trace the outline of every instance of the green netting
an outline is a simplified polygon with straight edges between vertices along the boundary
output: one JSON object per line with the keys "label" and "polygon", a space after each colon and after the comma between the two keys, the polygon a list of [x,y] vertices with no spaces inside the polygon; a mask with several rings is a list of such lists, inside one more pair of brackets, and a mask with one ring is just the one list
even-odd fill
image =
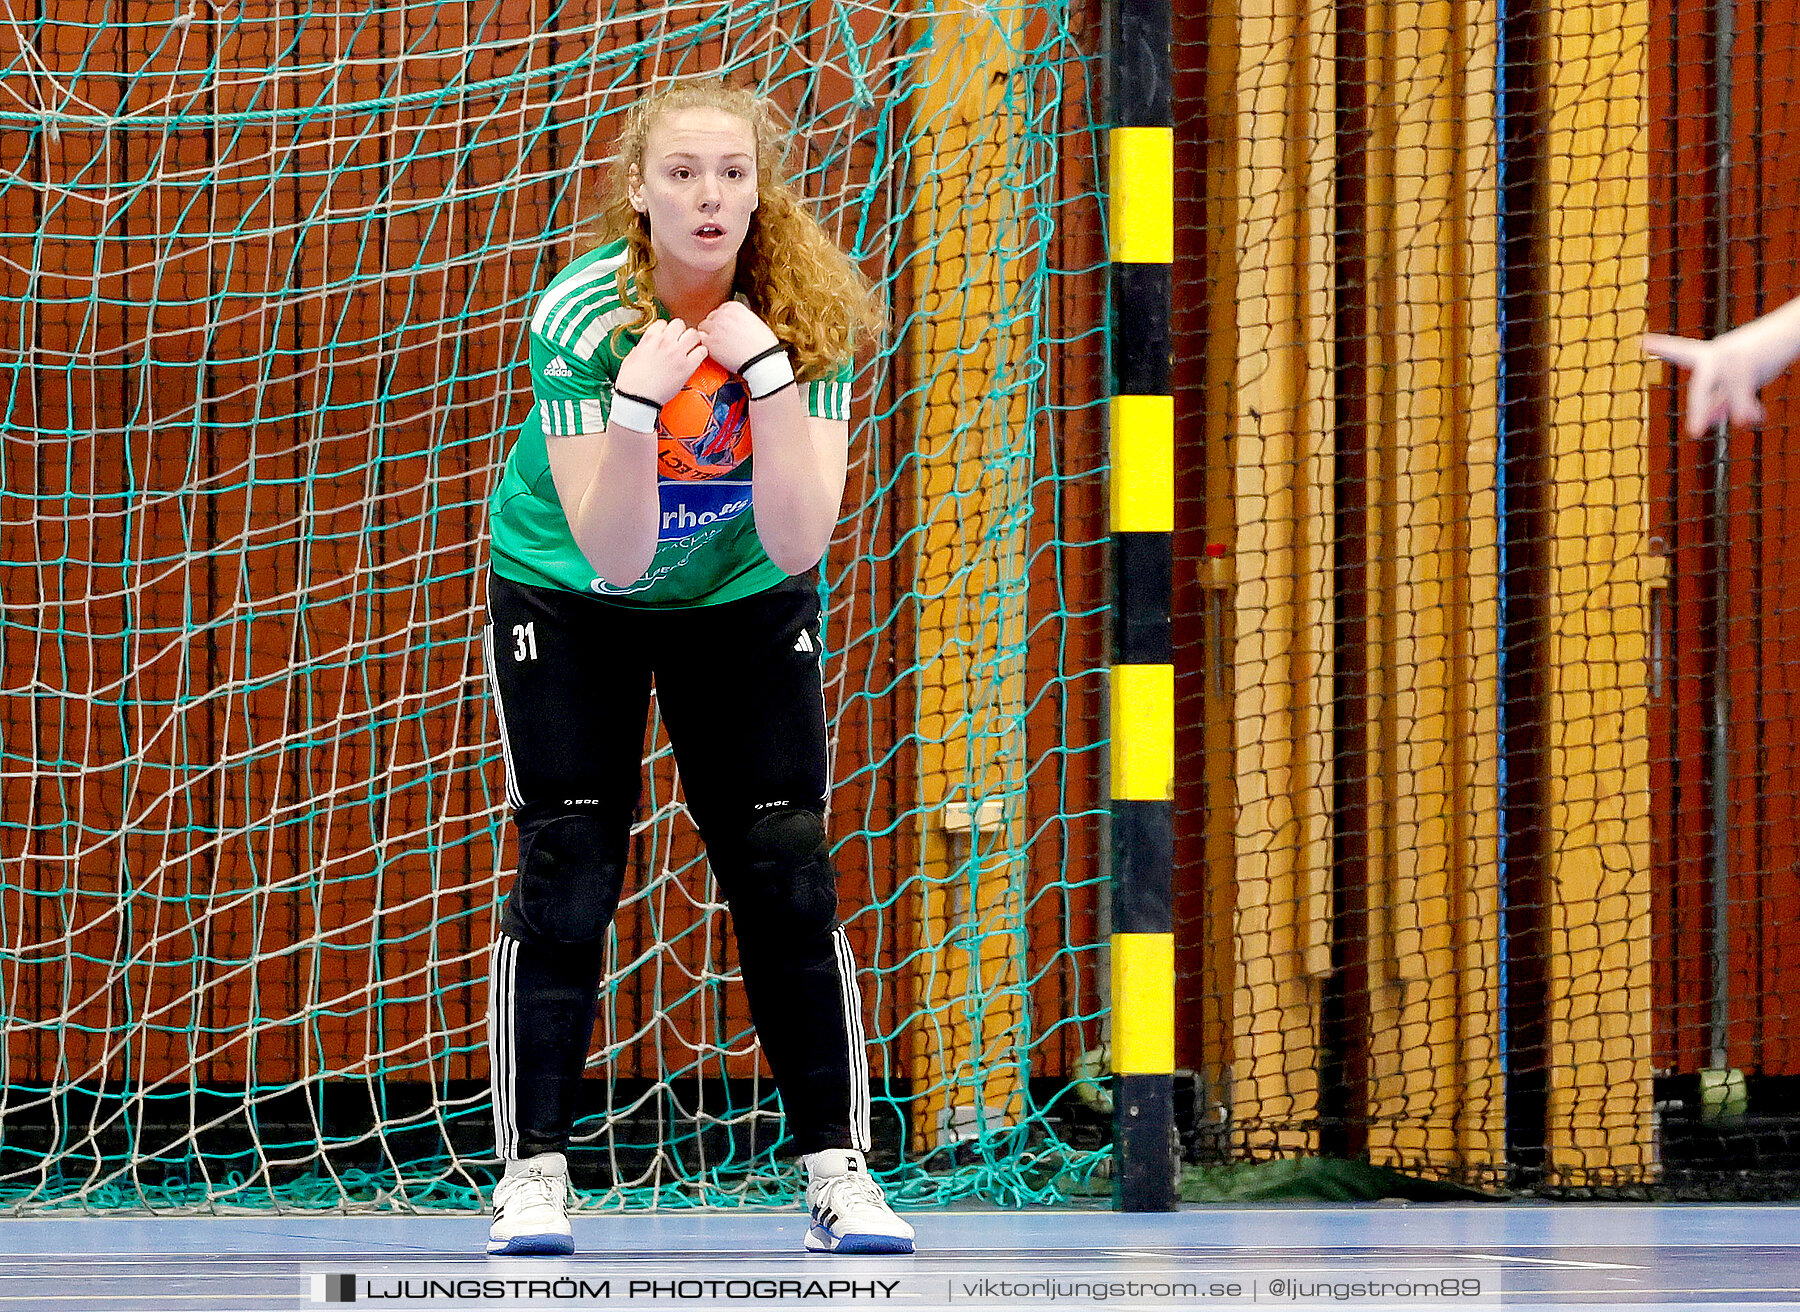
{"label": "green netting", "polygon": [[[1053,3],[906,12],[848,2],[647,9],[586,3],[173,4],[83,0],[0,26],[0,706],[0,1203],[12,1208],[472,1208],[493,1170],[484,1042],[486,944],[511,871],[499,748],[480,662],[486,497],[528,403],[523,320],[570,250],[624,106],[669,75],[724,69],[772,94],[798,124],[792,165],[829,225],[881,283],[893,330],[858,367],[850,494],[826,572],[837,860],[852,943],[864,964],[879,1166],[903,1201],[1047,1201],[1086,1187],[1104,1161],[1104,1120],[1066,1094],[1105,1014],[1097,977],[1101,813],[1103,259],[1095,185],[1093,13]],[[651,741],[628,895],[615,928],[573,1172],[589,1206],[787,1203],[797,1184],[736,980],[729,934],[659,732]]]}

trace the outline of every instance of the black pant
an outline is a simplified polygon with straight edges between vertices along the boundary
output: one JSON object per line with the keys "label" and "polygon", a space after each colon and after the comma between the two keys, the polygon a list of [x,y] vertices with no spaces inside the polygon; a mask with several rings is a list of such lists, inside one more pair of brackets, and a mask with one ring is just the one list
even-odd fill
{"label": "black pant", "polygon": [[737,602],[685,610],[628,608],[567,590],[527,586],[491,575],[486,656],[494,683],[520,866],[495,941],[490,994],[490,1060],[498,1153],[508,1160],[566,1148],[594,1023],[605,936],[619,901],[642,780],[641,758],[652,680],[679,767],[686,804],[705,842],[710,866],[729,904],[753,1020],[783,1102],[793,1151],[868,1146],[869,1094],[860,997],[847,941],[837,921],[835,880],[825,853],[827,771],[818,602],[811,583],[800,579]]}

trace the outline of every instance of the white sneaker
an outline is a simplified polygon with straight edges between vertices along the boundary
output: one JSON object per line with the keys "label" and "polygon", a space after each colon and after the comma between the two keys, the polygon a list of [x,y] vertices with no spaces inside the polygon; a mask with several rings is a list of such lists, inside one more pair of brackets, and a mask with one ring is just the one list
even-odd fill
{"label": "white sneaker", "polygon": [[489,1254],[510,1255],[570,1255],[575,1251],[567,1211],[568,1170],[564,1155],[551,1152],[520,1161],[507,1161],[504,1178],[496,1185],[493,1196],[494,1219],[490,1228]]}
{"label": "white sneaker", "polygon": [[861,1152],[836,1148],[805,1156],[809,1177],[806,1198],[812,1223],[804,1243],[807,1250],[817,1252],[876,1254],[905,1254],[914,1252],[914,1229],[891,1210],[879,1185],[870,1176]]}

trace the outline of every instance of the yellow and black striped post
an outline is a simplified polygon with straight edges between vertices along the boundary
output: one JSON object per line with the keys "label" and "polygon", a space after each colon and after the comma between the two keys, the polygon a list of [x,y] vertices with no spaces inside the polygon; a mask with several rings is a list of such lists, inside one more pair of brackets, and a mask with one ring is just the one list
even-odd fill
{"label": "yellow and black striped post", "polygon": [[1171,628],[1174,433],[1169,324],[1173,246],[1173,140],[1170,0],[1114,0],[1108,227],[1112,286],[1111,512],[1116,614],[1111,693],[1112,769],[1112,1061],[1115,1078],[1115,1203],[1125,1211],[1166,1211],[1175,1208],[1173,1098],[1175,985],[1172,917],[1174,700]]}

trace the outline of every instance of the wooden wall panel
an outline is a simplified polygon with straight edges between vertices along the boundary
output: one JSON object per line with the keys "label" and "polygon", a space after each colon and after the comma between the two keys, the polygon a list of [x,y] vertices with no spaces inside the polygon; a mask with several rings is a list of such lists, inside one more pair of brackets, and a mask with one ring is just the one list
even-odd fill
{"label": "wooden wall panel", "polygon": [[[1732,557],[1733,616],[1723,642],[1733,671],[1733,768],[1731,833],[1754,835],[1751,843],[1733,848],[1743,863],[1733,871],[1730,979],[1734,999],[1729,1041],[1731,1064],[1767,1076],[1800,1076],[1800,621],[1800,465],[1787,438],[1800,420],[1800,402],[1790,384],[1767,389],[1767,418],[1761,428],[1734,441]],[[1745,25],[1735,69],[1739,167],[1731,203],[1737,252],[1730,287],[1734,322],[1765,312],[1800,292],[1800,21],[1800,14],[1770,6]]]}
{"label": "wooden wall panel", "polygon": [[[37,1023],[44,1013],[48,967],[43,950],[45,901],[26,879],[34,867],[30,837],[37,820],[39,720],[37,700],[27,694],[39,686],[42,639],[38,634],[0,644],[0,849],[0,950],[6,953],[0,986],[22,1023],[0,1030],[0,1070],[39,1070],[51,1035]],[[21,619],[44,615],[49,582],[39,551],[41,444],[34,437],[41,423],[36,375],[40,333],[39,286],[43,276],[34,259],[0,261],[0,531],[6,543],[16,544],[0,567],[0,616],[19,633]],[[9,127],[0,131],[0,155],[14,162],[14,173],[0,182],[0,222],[8,233],[36,232],[46,198],[44,132]],[[11,68],[35,54],[17,28],[0,29],[0,62]],[[34,98],[41,93],[36,80],[24,85]]]}
{"label": "wooden wall panel", "polygon": [[[119,219],[126,266],[119,316],[125,333],[128,409],[120,418],[132,460],[120,473],[121,489],[132,488],[114,545],[126,567],[122,583],[129,598],[124,650],[128,674],[120,690],[129,756],[126,859],[120,870],[120,899],[129,923],[130,955],[142,968],[127,976],[120,1074],[131,1086],[148,1087],[166,1078],[185,1083],[192,1077],[206,939],[202,903],[207,865],[200,842],[212,821],[212,794],[191,760],[195,648],[191,626],[195,592],[204,593],[205,565],[195,556],[194,502],[180,491],[190,482],[195,437],[200,428],[210,287],[209,212],[205,190],[195,185],[210,168],[209,142],[202,131],[125,130],[117,134],[123,164],[120,192],[129,198]],[[126,29],[125,66],[135,72],[129,101],[134,108],[165,103],[205,67],[209,44],[203,32],[185,31],[178,41],[165,39],[180,7],[168,2],[143,7],[144,25]]]}
{"label": "wooden wall panel", "polygon": [[[285,1009],[297,961],[273,956],[259,969],[256,954],[292,942],[286,917],[276,917],[271,936],[270,900],[301,896],[309,878],[287,841],[287,825],[266,823],[281,795],[280,757],[266,752],[285,727],[283,688],[294,646],[275,599],[292,592],[292,553],[281,543],[292,517],[252,498],[295,495],[290,389],[268,381],[290,377],[281,295],[291,251],[283,236],[294,220],[293,198],[280,173],[293,136],[292,117],[235,121],[227,117],[294,102],[288,75],[268,31],[276,6],[269,0],[248,8],[243,26],[212,33],[221,76],[206,108],[219,117],[207,135],[215,171],[206,195],[212,301],[197,451],[196,548],[202,553],[203,585],[194,588],[198,664],[195,693],[206,712],[186,750],[206,763],[212,810],[204,871],[206,974],[202,983],[203,1029],[197,1045],[205,1081],[228,1085],[290,1078],[296,1064],[292,1045],[280,1045],[264,1018]],[[230,682],[243,690],[235,697],[217,692]]]}
{"label": "wooden wall panel", "polygon": [[1236,959],[1230,927],[1235,919],[1237,819],[1234,564],[1237,382],[1238,254],[1235,237],[1243,198],[1238,187],[1238,17],[1235,5],[1176,13],[1176,43],[1190,54],[1174,66],[1176,197],[1173,334],[1190,348],[1176,351],[1172,371],[1177,445],[1172,632],[1176,670],[1175,903],[1177,970],[1177,1064],[1202,1076],[1212,1105],[1217,1107],[1231,1085]]}
{"label": "wooden wall panel", "polygon": [[[547,253],[525,239],[551,227],[550,179],[555,178],[554,133],[539,139],[534,130],[549,110],[551,92],[541,79],[527,82],[511,95],[491,94],[479,104],[479,127],[470,132],[485,148],[467,150],[461,173],[467,196],[462,212],[461,250],[486,253],[469,266],[459,335],[463,384],[451,401],[463,418],[459,442],[441,453],[441,464],[454,475],[437,515],[445,544],[438,568],[450,587],[459,590],[466,616],[455,615],[456,596],[446,597],[442,620],[447,634],[436,658],[444,682],[456,689],[452,722],[438,747],[452,776],[435,837],[442,872],[467,872],[462,880],[443,879],[428,912],[439,969],[433,1043],[442,1048],[445,1077],[486,1079],[486,969],[503,869],[510,869],[503,823],[505,784],[499,761],[476,766],[496,730],[486,698],[487,674],[479,646],[448,641],[450,632],[479,632],[486,619],[486,576],[457,544],[478,542],[486,524],[486,498],[530,398],[524,343],[526,326]],[[529,39],[547,22],[548,5],[536,0],[483,15],[481,48],[471,53],[468,78],[477,83],[544,67],[551,56],[545,43]]]}
{"label": "wooden wall panel", "polygon": [[[1052,233],[1041,258],[1049,270],[1040,339],[1045,342],[1049,377],[1043,395],[1055,402],[1034,443],[1032,519],[1026,575],[1025,736],[1030,764],[1026,775],[1025,950],[1033,1045],[1029,1064],[1032,1076],[1070,1079],[1084,1052],[1098,1047],[1102,1037],[1100,883],[1109,855],[1101,850],[1108,789],[1101,771],[1104,689],[1098,657],[1107,650],[1110,603],[1105,566],[1109,510],[1100,464],[1109,366],[1103,332],[1106,252],[1099,201],[1101,166],[1095,116],[1104,91],[1089,68],[1066,64],[1055,122],[1059,130],[1058,170],[1046,197],[1055,207]],[[1101,0],[1081,0],[1068,19],[1076,32],[1101,30]],[[1057,39],[1041,13],[1028,28],[1028,48],[1043,50]]]}
{"label": "wooden wall panel", "polygon": [[1317,1148],[1308,1125],[1317,1110],[1318,979],[1329,970],[1329,843],[1331,518],[1334,512],[1329,411],[1332,333],[1330,161],[1334,40],[1333,11],[1328,4],[1278,3],[1239,11],[1238,119],[1240,212],[1237,320],[1236,573],[1237,874],[1234,1120],[1254,1151]]}
{"label": "wooden wall panel", "polygon": [[1368,566],[1363,596],[1352,599],[1367,615],[1367,852],[1370,1153],[1379,1161],[1490,1176],[1502,1163],[1498,979],[1498,773],[1496,423],[1499,346],[1496,317],[1497,176],[1492,59],[1497,32],[1480,7],[1453,3],[1374,5],[1364,11],[1369,111],[1365,196],[1367,460],[1362,496]]}
{"label": "wooden wall panel", "polygon": [[[39,561],[47,562],[37,661],[46,689],[38,698],[36,758],[41,770],[32,855],[40,873],[30,882],[46,897],[39,947],[47,963],[41,1020],[55,1025],[55,1071],[66,1078],[105,1079],[109,1073],[109,1041],[122,1005],[111,967],[125,931],[117,892],[124,851],[125,781],[119,768],[88,770],[88,762],[122,762],[127,750],[119,717],[126,601],[116,545],[127,456],[125,439],[127,330],[119,318],[125,260],[111,184],[123,180],[125,142],[92,129],[52,133],[43,145],[47,202],[41,213],[40,423],[62,437],[39,451]],[[99,112],[117,109],[123,86],[116,75],[126,57],[123,32],[106,24],[106,4],[72,4],[44,25],[39,40],[53,68],[86,59]]]}
{"label": "wooden wall panel", "polygon": [[[1017,157],[1018,112],[991,71],[1017,67],[1024,9],[1018,5],[985,17],[935,17],[931,56],[915,91],[911,242],[917,253],[917,319],[908,345],[914,437],[916,663],[919,767],[915,822],[919,827],[917,1009],[909,1030],[914,1147],[929,1149],[962,1126],[1016,1124],[1023,1110],[1016,1041],[1024,1022],[1024,872],[1015,856],[1023,835],[1027,542],[1014,491],[1030,474],[1024,351],[1029,333],[1011,300],[1031,257],[1017,253],[1022,215],[1005,179]],[[973,807],[990,798],[1002,807],[997,832],[953,832],[950,807]]]}
{"label": "wooden wall panel", "polygon": [[[917,835],[897,820],[913,805],[916,762],[907,729],[914,711],[913,682],[899,672],[908,667],[915,638],[907,609],[897,603],[910,587],[912,561],[904,543],[905,517],[891,513],[907,452],[881,417],[896,413],[907,372],[866,346],[857,365],[862,383],[853,401],[851,450],[845,504],[871,507],[841,524],[826,558],[830,603],[825,621],[827,714],[838,734],[831,811],[840,904],[853,955],[863,967],[860,979],[874,1080],[905,1081],[910,1063],[900,1037],[918,998],[910,972],[870,970],[874,963],[904,961],[917,942],[904,881],[916,864]],[[880,67],[903,29],[866,10],[839,11],[872,55],[856,73],[831,58],[827,6],[820,0],[804,42],[806,59],[819,62],[784,86],[802,131],[789,160],[839,244],[860,254],[866,276],[889,288],[905,262],[904,247],[894,240],[905,224],[904,203],[888,188],[869,189],[863,180],[887,179],[898,166],[891,142],[904,117],[904,90],[897,69]],[[895,293],[889,300],[896,321],[904,314]]]}
{"label": "wooden wall panel", "polygon": [[[1662,680],[1652,678],[1648,711],[1654,802],[1652,806],[1654,1061],[1659,1068],[1690,1073],[1710,1065],[1707,940],[1708,801],[1706,784],[1705,669],[1710,639],[1701,621],[1709,579],[1704,561],[1706,524],[1704,444],[1682,436],[1676,388],[1669,380],[1656,389],[1651,415],[1650,534],[1662,551],[1668,578],[1658,603],[1663,645]],[[1709,128],[1704,4],[1681,2],[1660,6],[1648,34],[1651,154],[1651,327],[1702,338],[1711,335],[1706,295]]]}
{"label": "wooden wall panel", "polygon": [[[1236,509],[1229,563],[1188,559],[1198,598],[1215,589],[1234,597],[1235,705],[1223,725],[1199,663],[1184,761],[1204,764],[1235,739],[1235,779],[1207,778],[1183,812],[1187,859],[1216,863],[1218,811],[1237,806],[1231,919],[1203,895],[1184,921],[1207,934],[1189,972],[1224,954],[1236,967],[1230,1026],[1232,1123],[1240,1147],[1267,1153],[1334,1149],[1420,1169],[1492,1178],[1507,1171],[1502,1054],[1500,851],[1499,165],[1495,73],[1499,35],[1487,10],[1448,0],[1329,8],[1280,3],[1215,13],[1207,34],[1236,60],[1235,84],[1206,87],[1209,114],[1229,95],[1237,126],[1218,146],[1205,209],[1207,292],[1230,288],[1235,321],[1202,315],[1208,354],[1236,359],[1230,381],[1194,366],[1181,386],[1205,389],[1183,449],[1231,453],[1229,479],[1196,475],[1184,484],[1185,543],[1213,540],[1214,502],[1228,493]],[[1648,827],[1642,708],[1642,438],[1630,369],[1614,362],[1641,322],[1643,240],[1640,52],[1610,22],[1642,34],[1637,10],[1590,22],[1589,5],[1554,6],[1558,206],[1545,257],[1555,281],[1555,446],[1561,509],[1552,546],[1557,796],[1551,810],[1561,991],[1553,996],[1554,1056],[1567,1096],[1553,1110],[1555,1148],[1613,1180],[1644,1178],[1648,1145]],[[1195,1057],[1207,1063],[1218,1003],[1200,1010]],[[1211,643],[1203,600],[1193,606],[1188,645]],[[1577,398],[1610,398],[1591,414]]]}
{"label": "wooden wall panel", "polygon": [[1641,1181],[1654,1167],[1650,1049],[1649,784],[1645,706],[1646,400],[1641,357],[1622,348],[1643,332],[1648,246],[1644,61],[1650,9],[1642,0],[1555,9],[1548,35],[1549,207],[1560,221],[1547,227],[1552,495],[1550,757],[1551,862],[1549,1146],[1553,1173],[1574,1183]]}

